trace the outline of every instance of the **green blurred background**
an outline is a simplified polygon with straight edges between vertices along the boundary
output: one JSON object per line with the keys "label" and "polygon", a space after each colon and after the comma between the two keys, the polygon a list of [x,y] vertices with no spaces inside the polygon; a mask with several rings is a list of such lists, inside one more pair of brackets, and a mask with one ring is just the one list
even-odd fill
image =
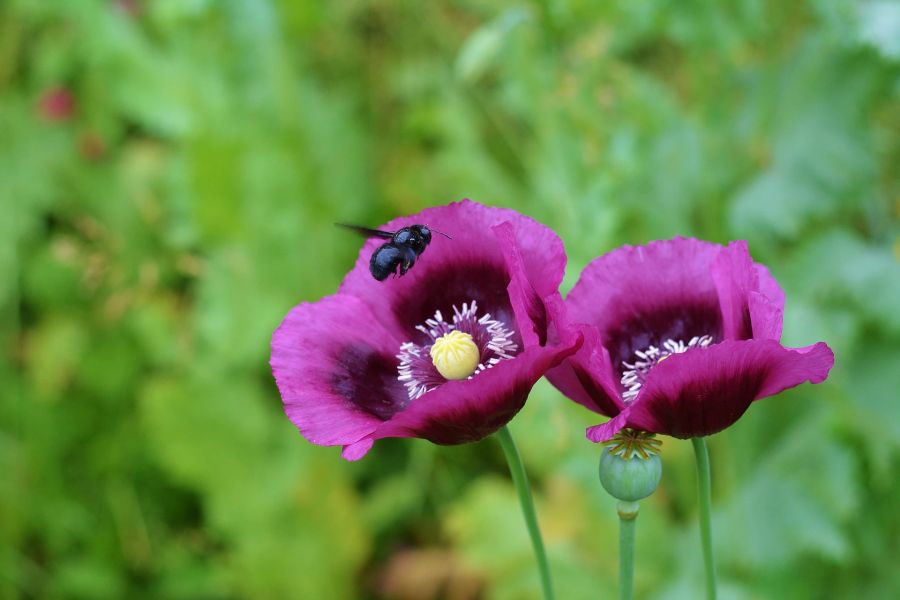
{"label": "green blurred background", "polygon": [[[618,245],[683,234],[719,241],[744,238],[788,290],[785,343],[800,346],[824,339],[834,348],[838,362],[827,384],[801,387],[755,405],[735,427],[712,438],[716,540],[723,598],[900,598],[900,241],[900,3],[840,0],[636,1],[338,0],[3,0],[0,7],[0,251],[3,361],[0,388],[0,598],[50,598],[514,600],[538,598],[537,573],[500,449],[494,441],[440,448],[418,440],[384,440],[360,463],[342,462],[337,449],[308,445],[284,417],[268,365],[270,334],[293,304],[335,292],[361,243],[331,226],[336,221],[376,225],[393,217],[465,197],[526,212],[561,233],[571,257],[564,292],[591,258]],[[541,383],[512,427],[531,474],[561,600],[613,597],[618,559],[615,510],[594,476],[599,449],[584,440],[584,427],[599,420]],[[663,483],[644,504],[638,528],[637,595],[660,599],[702,597],[691,445],[665,439]]]}

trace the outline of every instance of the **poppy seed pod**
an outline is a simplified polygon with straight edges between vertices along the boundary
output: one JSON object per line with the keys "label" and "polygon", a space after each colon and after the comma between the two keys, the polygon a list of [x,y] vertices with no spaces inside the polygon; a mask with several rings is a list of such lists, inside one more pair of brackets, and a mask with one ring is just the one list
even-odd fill
{"label": "poppy seed pod", "polygon": [[621,456],[613,454],[608,449],[604,449],[601,455],[599,467],[599,475],[602,486],[610,495],[619,500],[633,502],[643,499],[653,493],[657,487],[661,478],[662,468],[660,457],[656,455],[650,455],[646,459],[636,456],[626,459]]}
{"label": "poppy seed pod", "polygon": [[624,428],[606,446],[601,454],[599,465],[599,478],[604,489],[613,497],[624,502],[635,502],[649,496],[657,487],[661,478],[662,468],[659,452],[660,442],[653,434]]}

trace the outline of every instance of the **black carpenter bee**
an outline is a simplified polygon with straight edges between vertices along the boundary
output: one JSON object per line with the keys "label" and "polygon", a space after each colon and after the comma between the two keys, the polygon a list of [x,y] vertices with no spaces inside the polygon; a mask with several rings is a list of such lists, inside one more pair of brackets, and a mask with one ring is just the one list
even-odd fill
{"label": "black carpenter bee", "polygon": [[432,232],[437,233],[451,239],[447,234],[431,229],[427,225],[416,224],[402,228],[395,232],[384,231],[355,225],[339,224],[339,226],[350,229],[366,237],[373,237],[389,240],[377,248],[370,258],[370,271],[375,280],[382,281],[392,274],[402,276],[410,269],[432,240]]}

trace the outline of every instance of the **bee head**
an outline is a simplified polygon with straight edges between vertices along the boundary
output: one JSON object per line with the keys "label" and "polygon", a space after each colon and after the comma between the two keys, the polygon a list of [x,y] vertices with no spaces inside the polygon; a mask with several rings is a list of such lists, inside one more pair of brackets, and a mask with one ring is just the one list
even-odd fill
{"label": "bee head", "polygon": [[[392,239],[392,243],[396,245],[410,248],[417,254],[423,252],[431,239],[431,233],[428,228],[420,225],[413,225],[411,226],[402,228],[395,233]],[[425,233],[423,235],[423,228]]]}

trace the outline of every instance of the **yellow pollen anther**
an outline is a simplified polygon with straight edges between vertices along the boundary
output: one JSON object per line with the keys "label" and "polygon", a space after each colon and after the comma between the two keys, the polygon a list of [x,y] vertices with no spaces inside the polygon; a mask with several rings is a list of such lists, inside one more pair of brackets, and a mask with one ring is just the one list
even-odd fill
{"label": "yellow pollen anther", "polygon": [[657,365],[658,364],[671,357],[673,355],[669,354],[667,355],[663,356],[657,361]]}
{"label": "yellow pollen anther", "polygon": [[480,352],[471,335],[457,330],[453,330],[435,340],[430,352],[433,364],[441,375],[448,380],[460,380],[465,379],[474,373],[480,362]]}

